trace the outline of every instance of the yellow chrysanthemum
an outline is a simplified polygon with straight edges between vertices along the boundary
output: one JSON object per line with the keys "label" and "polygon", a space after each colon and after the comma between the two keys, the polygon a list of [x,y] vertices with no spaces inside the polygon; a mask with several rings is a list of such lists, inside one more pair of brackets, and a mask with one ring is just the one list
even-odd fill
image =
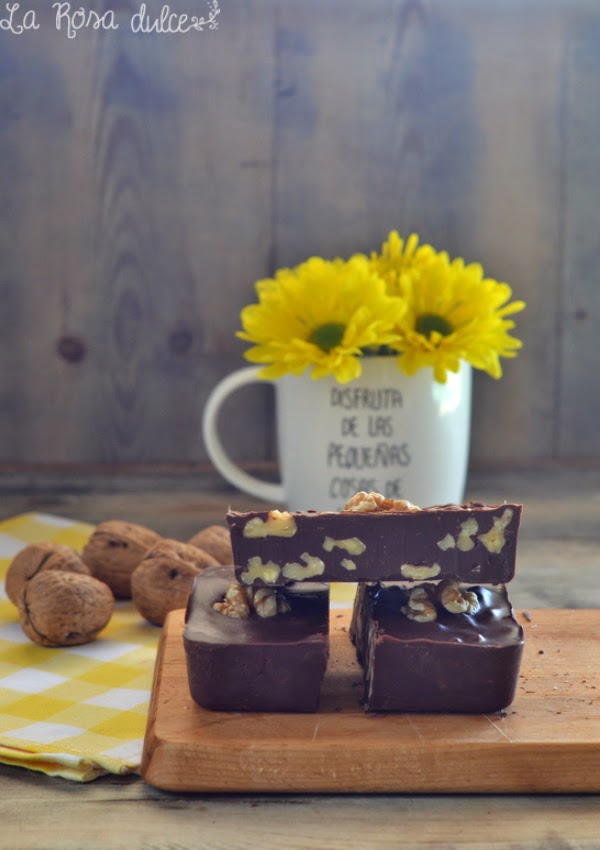
{"label": "yellow chrysanthemum", "polygon": [[403,300],[387,296],[385,282],[377,276],[367,258],[358,254],[347,261],[328,261],[314,257],[294,268],[278,270],[275,277],[258,281],[255,288],[260,302],[244,308],[241,313],[243,331],[238,332],[238,337],[256,344],[244,354],[252,362],[266,365],[259,375],[266,378],[278,378],[288,373],[298,375],[311,367],[311,377],[318,379],[330,374],[341,384],[360,376],[361,370],[360,356],[366,348],[388,345],[396,346],[399,341],[397,327],[406,309]]}
{"label": "yellow chrysanthemum", "polygon": [[406,303],[407,309],[398,326],[401,336],[399,366],[408,374],[414,374],[419,368],[432,366],[436,380],[445,383],[447,371],[457,372],[462,359],[498,379],[502,373],[500,357],[514,357],[522,343],[508,333],[516,324],[506,317],[523,309],[526,305],[521,300],[509,303],[512,293],[509,285],[485,277],[479,264],[466,265],[461,258],[450,262],[446,256],[440,254],[418,274],[401,276],[398,281],[399,295]]}
{"label": "yellow chrysanthemum", "polygon": [[405,240],[401,238],[397,231],[392,231],[382,246],[380,253],[372,252],[371,257],[372,266],[376,273],[386,281],[388,294],[401,295],[401,281],[406,277],[412,278],[417,274],[421,274],[439,257],[447,258],[447,254],[443,252],[438,254],[432,246],[427,244],[419,246],[419,236],[413,233]]}

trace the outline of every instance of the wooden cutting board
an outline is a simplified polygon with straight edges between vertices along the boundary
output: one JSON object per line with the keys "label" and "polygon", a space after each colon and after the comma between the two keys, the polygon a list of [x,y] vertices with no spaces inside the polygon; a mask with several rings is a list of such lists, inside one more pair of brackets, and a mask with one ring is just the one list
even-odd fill
{"label": "wooden cutting board", "polygon": [[438,715],[366,714],[360,706],[361,674],[347,633],[350,613],[332,610],[331,659],[323,687],[321,709],[317,714],[261,714],[209,712],[196,705],[189,695],[182,639],[183,611],[172,612],[165,624],[157,660],[141,773],[149,784],[171,791],[244,792],[600,792],[600,610],[537,610],[517,615],[525,628],[526,644],[516,700],[504,713],[489,715]]}

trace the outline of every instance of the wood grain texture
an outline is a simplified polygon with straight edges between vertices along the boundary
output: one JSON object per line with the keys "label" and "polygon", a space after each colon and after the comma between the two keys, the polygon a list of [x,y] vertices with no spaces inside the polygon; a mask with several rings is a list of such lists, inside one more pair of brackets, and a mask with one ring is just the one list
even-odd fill
{"label": "wood grain texture", "polygon": [[444,715],[366,714],[360,705],[361,671],[348,636],[349,612],[332,612],[330,661],[322,688],[320,710],[315,714],[254,714],[209,712],[198,707],[190,698],[182,637],[183,611],[171,613],[163,629],[156,667],[141,773],[150,785],[171,791],[264,792],[406,792],[411,793],[600,792],[600,699],[595,674],[600,658],[600,642],[595,636],[600,619],[598,611],[533,611],[523,619],[526,643],[516,700],[502,715]]}
{"label": "wood grain texture", "polygon": [[[252,280],[261,274],[269,250],[270,182],[264,175],[270,159],[271,39],[268,30],[253,25],[260,2],[230,11],[228,28],[216,38],[209,31],[177,47],[171,37],[136,36],[124,27],[117,32],[84,32],[71,42],[49,22],[24,45],[14,37],[6,62],[16,61],[13,87],[3,92],[13,113],[0,142],[16,177],[7,184],[14,216],[6,225],[19,234],[11,247],[12,276],[5,284],[21,308],[6,343],[16,352],[1,376],[8,415],[0,424],[4,457],[27,459],[144,461],[150,459],[191,460],[201,455],[200,418],[203,400],[213,384],[238,365],[241,346],[233,337],[240,307],[248,300]],[[234,435],[241,455],[264,455],[264,422],[269,393],[257,388],[234,399],[224,420],[225,433]],[[137,6],[133,2],[120,4],[124,20]],[[233,63],[218,61],[226,55],[238,57]]]}
{"label": "wood grain texture", "polygon": [[563,352],[559,382],[561,397],[558,440],[561,456],[578,456],[593,451],[598,439],[600,411],[600,347],[598,339],[597,324],[600,313],[600,278],[598,260],[597,206],[600,189],[600,121],[595,110],[590,110],[589,105],[600,76],[600,58],[598,52],[598,40],[600,36],[600,19],[592,13],[574,18],[569,28],[566,49],[565,109],[568,119],[565,129],[565,275],[564,296],[560,308]]}
{"label": "wood grain texture", "polygon": [[[466,0],[325,0],[260,0],[223,4],[218,31],[185,36],[135,36],[125,25],[137,3],[120,0],[116,7],[122,26],[118,32],[83,31],[72,41],[56,30],[48,3],[32,0],[43,26],[22,38],[0,31],[0,297],[0,462],[192,462],[206,459],[199,426],[204,403],[215,382],[242,364],[243,345],[234,337],[240,308],[253,299],[253,281],[313,253],[329,256],[377,247],[390,228],[416,230],[439,247],[483,263],[489,274],[508,281],[530,307],[517,321],[525,346],[517,361],[508,362],[502,382],[476,376],[473,432],[473,460],[600,457],[599,389],[594,318],[598,315],[596,214],[598,126],[591,104],[600,79],[596,48],[600,11],[590,0],[476,4]],[[232,399],[223,417],[224,440],[237,459],[273,459],[272,391],[255,386]]]}
{"label": "wood grain texture", "polygon": [[214,795],[162,793],[139,780],[108,778],[83,786],[0,765],[0,815],[3,827],[0,837],[1,850],[48,850],[50,835],[53,850],[149,850],[250,850],[259,844],[266,850],[386,850],[515,850],[597,850],[600,830],[600,809],[598,795],[477,796],[457,795],[318,795]]}
{"label": "wood grain texture", "polygon": [[558,455],[557,433],[560,404],[556,372],[560,358],[560,345],[556,330],[560,312],[563,214],[562,136],[565,20],[555,4],[549,4],[541,18],[537,4],[517,6],[495,2],[474,10],[466,25],[474,55],[472,84],[473,110],[478,119],[479,159],[470,165],[474,169],[473,192],[477,214],[470,234],[461,234],[472,258],[480,257],[489,275],[509,282],[516,296],[526,299],[527,310],[515,317],[524,347],[517,360],[504,360],[504,375],[500,382],[475,372],[472,459],[488,459],[491,439],[496,440],[501,457],[526,458]]}

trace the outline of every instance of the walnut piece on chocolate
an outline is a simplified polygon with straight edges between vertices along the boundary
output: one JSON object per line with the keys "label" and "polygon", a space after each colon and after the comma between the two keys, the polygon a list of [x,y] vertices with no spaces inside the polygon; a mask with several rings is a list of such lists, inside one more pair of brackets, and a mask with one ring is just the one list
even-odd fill
{"label": "walnut piece on chocolate", "polygon": [[435,621],[437,618],[437,610],[434,602],[431,598],[427,587],[423,586],[418,586],[411,589],[408,595],[407,604],[402,607],[402,611],[408,619],[422,623]]}
{"label": "walnut piece on chocolate", "polygon": [[360,491],[350,498],[343,510],[358,512],[408,511],[420,511],[419,507],[406,500],[393,500],[375,492],[366,493],[365,491]]}
{"label": "walnut piece on chocolate", "polygon": [[252,598],[252,604],[257,615],[262,618],[266,618],[290,611],[290,606],[286,598],[282,595],[276,592],[272,588],[260,587],[253,590],[249,588]]}
{"label": "walnut piece on chocolate", "polygon": [[213,603],[213,609],[226,616],[238,619],[246,619],[251,616],[253,611],[262,619],[273,617],[290,611],[290,605],[285,597],[269,587],[260,587],[256,588],[246,587],[238,583],[233,583],[228,588],[221,602]]}
{"label": "walnut piece on chocolate", "polygon": [[252,585],[255,580],[261,580],[266,584],[270,584],[277,581],[281,572],[281,566],[270,560],[263,562],[260,556],[253,556],[248,560],[247,569],[242,572],[240,576],[242,582],[248,585]]}
{"label": "walnut piece on chocolate", "polygon": [[438,562],[430,565],[410,564],[402,564],[400,568],[401,576],[405,579],[417,581],[422,581],[430,578],[434,578],[439,575],[441,568]]}
{"label": "walnut piece on chocolate", "polygon": [[293,537],[297,532],[297,527],[293,516],[290,512],[275,510],[270,510],[265,520],[259,517],[256,517],[248,521],[243,531],[244,537],[251,538],[282,537]]}
{"label": "walnut piece on chocolate", "polygon": [[438,586],[437,590],[438,598],[442,606],[450,613],[464,613],[471,614],[476,612],[479,607],[479,601],[477,595],[472,591],[461,587],[460,582],[449,580],[444,580]]}
{"label": "walnut piece on chocolate", "polygon": [[478,535],[478,538],[490,553],[499,554],[502,550],[506,542],[505,535],[505,531],[512,519],[514,511],[510,508],[506,508],[501,517],[494,517],[492,528],[486,533]]}
{"label": "walnut piece on chocolate", "polygon": [[247,619],[250,615],[250,605],[246,589],[238,583],[233,583],[227,589],[222,601],[214,603],[212,607],[216,611],[226,616],[237,619]]}

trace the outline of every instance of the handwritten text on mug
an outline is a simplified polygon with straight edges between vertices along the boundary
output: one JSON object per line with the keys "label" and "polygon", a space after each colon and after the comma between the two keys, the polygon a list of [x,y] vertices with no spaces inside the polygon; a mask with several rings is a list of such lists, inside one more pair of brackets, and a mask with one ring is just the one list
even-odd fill
{"label": "handwritten text on mug", "polygon": [[329,485],[329,497],[344,500],[360,490],[381,492],[388,498],[402,498],[402,478],[397,476],[398,470],[411,464],[411,454],[409,444],[395,439],[398,422],[396,414],[403,406],[403,395],[395,388],[384,388],[373,390],[362,387],[332,387],[330,395],[330,408],[339,410],[339,440],[329,442],[326,451],[325,465],[337,473],[331,477]]}

